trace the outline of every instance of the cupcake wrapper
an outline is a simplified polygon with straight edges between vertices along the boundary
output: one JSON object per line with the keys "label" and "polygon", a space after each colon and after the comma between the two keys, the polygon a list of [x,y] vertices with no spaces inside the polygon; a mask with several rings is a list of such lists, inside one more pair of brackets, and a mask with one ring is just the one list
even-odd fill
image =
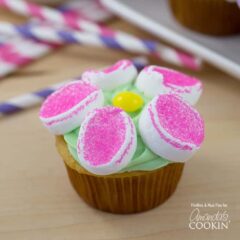
{"label": "cupcake wrapper", "polygon": [[134,176],[116,177],[102,177],[80,174],[65,163],[70,180],[74,188],[84,201],[93,207],[105,211],[115,213],[135,213],[145,211],[153,208],[164,202],[175,190],[183,169],[183,164],[175,163],[153,172],[143,172],[145,173]]}
{"label": "cupcake wrapper", "polygon": [[118,213],[122,214],[142,212],[153,208],[164,202],[173,193],[176,188],[182,173],[184,165],[183,163],[173,163],[154,171],[142,171],[116,174],[105,176],[98,176],[87,172],[83,169],[74,167],[69,160],[70,154],[66,155],[67,146],[62,137],[57,137],[57,148],[61,156],[63,157],[65,165],[67,169],[68,175],[72,185],[76,191],[85,202],[96,209],[113,213]]}
{"label": "cupcake wrapper", "polygon": [[224,0],[170,0],[169,1],[173,14],[178,21],[185,26],[195,31],[207,34],[214,35],[228,35],[235,34],[240,32],[240,10],[236,3],[230,3]]}

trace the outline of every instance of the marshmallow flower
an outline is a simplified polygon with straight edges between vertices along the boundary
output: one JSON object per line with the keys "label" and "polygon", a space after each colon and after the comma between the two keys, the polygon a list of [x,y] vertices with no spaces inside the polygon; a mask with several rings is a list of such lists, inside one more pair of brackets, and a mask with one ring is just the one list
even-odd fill
{"label": "marshmallow flower", "polygon": [[182,101],[178,96],[170,94],[165,94],[156,96],[143,111],[139,120],[139,129],[143,140],[148,147],[156,154],[174,162],[184,162],[190,158],[199,148],[203,141],[204,137],[204,124],[202,119],[198,112],[185,102]]}
{"label": "marshmallow flower", "polygon": [[[191,105],[196,103],[202,91],[202,85],[200,81],[194,78],[172,70],[156,66],[146,67],[137,77],[137,71],[132,62],[128,60],[122,60],[113,65],[101,71],[90,70],[84,73],[81,80],[68,83],[47,98],[40,109],[40,118],[43,123],[52,133],[57,135],[67,133],[80,126],[76,147],[77,162],[90,172],[99,175],[106,175],[116,173],[125,168],[133,158],[137,145],[137,138],[141,138],[148,148],[157,155],[173,162],[185,162],[198,150],[204,139],[204,124],[200,115]],[[104,93],[112,98],[104,101]],[[102,106],[108,101],[114,106]],[[138,135],[136,129],[140,130]]]}
{"label": "marshmallow flower", "polygon": [[136,87],[141,91],[148,97],[153,97],[158,94],[164,94],[171,93],[176,94],[192,105],[195,105],[199,98],[202,92],[202,86],[201,82],[197,79],[179,72],[167,68],[156,66],[148,66],[143,69],[137,78],[136,83]]}

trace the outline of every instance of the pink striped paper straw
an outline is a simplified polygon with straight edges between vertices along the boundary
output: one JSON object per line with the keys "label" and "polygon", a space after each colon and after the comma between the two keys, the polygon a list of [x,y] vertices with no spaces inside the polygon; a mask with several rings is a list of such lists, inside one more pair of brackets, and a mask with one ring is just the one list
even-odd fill
{"label": "pink striped paper straw", "polygon": [[6,44],[6,42],[0,45],[0,78],[1,78],[23,66],[39,58],[49,52],[52,48],[50,45],[45,44],[26,39],[20,38],[15,38],[13,39],[9,39]]}
{"label": "pink striped paper straw", "polygon": [[100,34],[103,41],[108,41],[108,37],[110,36],[114,39],[110,41],[112,45],[120,45],[120,48],[128,49],[130,51],[138,51],[141,47],[141,52],[145,52],[147,54],[152,54],[156,56],[161,59],[163,55],[166,59],[167,58],[181,66],[187,67],[194,70],[199,68],[201,62],[196,58],[189,54],[175,50],[162,44],[149,40],[144,40],[123,32],[119,31],[115,31],[109,28],[102,26],[100,26],[92,22],[61,13],[61,12],[47,7],[43,7],[33,3],[29,3],[23,0],[0,0],[0,5],[5,7],[17,13],[27,16],[35,17],[49,21],[58,24],[73,28]]}
{"label": "pink striped paper straw", "polygon": [[[34,26],[30,25],[16,26],[12,24],[8,23],[0,22],[0,33],[7,34],[14,36],[19,34],[24,37],[28,37],[51,43],[61,43],[80,44],[100,47],[104,47],[123,50],[130,52],[145,54],[142,48],[137,45],[131,47],[131,49],[127,48],[123,45],[121,45],[121,42],[111,36],[104,36],[100,34],[94,34],[87,32],[82,32],[66,29],[59,28],[59,25],[54,28],[50,26],[38,26],[34,25]],[[179,65],[179,61],[172,57],[173,53],[171,48],[166,48],[160,53],[162,59],[166,62],[173,64]],[[180,51],[179,56],[187,63],[188,59],[184,59],[184,55],[182,56]],[[131,43],[128,45],[131,46]]]}

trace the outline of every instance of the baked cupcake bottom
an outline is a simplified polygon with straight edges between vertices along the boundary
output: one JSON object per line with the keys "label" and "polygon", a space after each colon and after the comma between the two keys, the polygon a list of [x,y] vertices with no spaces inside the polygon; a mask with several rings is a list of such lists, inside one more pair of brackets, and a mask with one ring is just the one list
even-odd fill
{"label": "baked cupcake bottom", "polygon": [[240,10],[236,3],[231,3],[224,0],[173,0],[169,0],[169,4],[176,19],[183,25],[190,29],[204,34],[220,36],[229,35],[240,33]]}
{"label": "baked cupcake bottom", "polygon": [[161,204],[171,196],[175,190],[182,174],[184,163],[173,163],[154,171],[137,171],[125,173],[114,174],[106,176],[99,176],[89,173],[76,162],[70,154],[67,148],[67,146],[62,136],[56,136],[56,145],[57,149],[64,161],[71,184],[76,191],[85,202],[94,208],[107,212],[124,214],[142,212],[153,208]]}

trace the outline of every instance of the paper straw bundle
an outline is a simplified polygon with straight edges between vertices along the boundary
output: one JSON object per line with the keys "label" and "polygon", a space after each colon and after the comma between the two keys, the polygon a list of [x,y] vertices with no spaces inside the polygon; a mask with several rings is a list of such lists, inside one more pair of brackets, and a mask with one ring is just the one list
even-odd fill
{"label": "paper straw bundle", "polygon": [[[30,24],[22,26],[17,26],[7,23],[0,23],[0,33],[7,34],[12,36],[16,35],[20,35],[24,37],[33,38],[44,41],[52,43],[75,43],[93,46],[97,46],[124,50],[129,52],[146,54],[146,50],[139,45],[135,45],[131,48],[127,47],[120,41],[114,37],[110,35],[106,36],[102,34],[94,34],[86,32],[82,32],[59,28],[57,27],[53,28],[49,26],[45,26],[33,25]],[[158,50],[156,53],[161,59],[165,61],[173,64],[182,65],[182,61],[189,66],[195,67],[194,63],[190,61],[190,59],[178,52],[178,59],[175,53],[176,51],[171,48],[164,47],[160,49],[158,45]]]}
{"label": "paper straw bundle", "polygon": [[[138,52],[147,54],[151,54],[161,59],[163,59],[181,66],[187,67],[193,69],[198,69],[200,64],[199,60],[194,57],[190,55],[165,46],[158,43],[154,41],[148,40],[144,40],[123,32],[119,31],[115,31],[109,28],[101,26],[95,23],[70,15],[65,14],[61,12],[47,7],[43,7],[36,4],[31,3],[21,0],[0,0],[0,5],[17,13],[24,15],[24,16],[35,17],[64,26],[93,33],[95,34],[91,39],[88,35],[88,41],[92,40],[95,44],[122,49],[133,52]],[[76,37],[76,32],[71,33],[72,35],[68,37]],[[59,41],[59,35],[58,38]]]}
{"label": "paper straw bundle", "polygon": [[[39,41],[34,41],[30,39],[23,38],[16,35],[13,37],[8,35],[1,31],[0,36],[0,79],[5,76],[34,61],[49,53],[49,52],[57,47],[50,44],[45,44],[37,42]],[[98,0],[89,0],[81,1],[75,0],[77,1],[70,1],[64,6],[62,10],[66,14],[70,15],[79,16],[83,14],[87,15],[89,10],[99,5]],[[34,21],[30,21],[29,25],[34,26],[52,26],[52,24],[45,21],[40,21],[35,19]],[[109,17],[109,14],[105,16],[105,17]]]}
{"label": "paper straw bundle", "polygon": [[[52,85],[40,90],[25,94],[15,97],[4,102],[0,103],[0,117],[6,116],[11,114],[25,110],[37,105],[39,105],[43,100],[57,89],[67,83],[68,81]],[[140,70],[145,66],[146,66],[148,62],[146,58],[142,57],[138,57],[133,59],[132,60],[137,69]],[[74,79],[71,80],[78,80],[82,77],[78,77]]]}

